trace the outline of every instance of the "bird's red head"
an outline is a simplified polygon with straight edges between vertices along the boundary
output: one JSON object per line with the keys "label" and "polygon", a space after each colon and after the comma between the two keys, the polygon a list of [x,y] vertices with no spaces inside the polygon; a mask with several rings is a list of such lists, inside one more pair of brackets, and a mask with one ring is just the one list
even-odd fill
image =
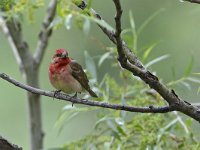
{"label": "bird's red head", "polygon": [[53,58],[58,58],[56,57],[61,58],[67,58],[68,57],[68,53],[67,50],[60,48],[62,49],[58,49],[56,50],[54,56],[53,54]]}
{"label": "bird's red head", "polygon": [[51,63],[56,65],[57,66],[61,66],[66,65],[71,62],[71,58],[68,57],[68,52],[66,50],[62,49],[57,49],[54,54],[52,58],[52,62]]}

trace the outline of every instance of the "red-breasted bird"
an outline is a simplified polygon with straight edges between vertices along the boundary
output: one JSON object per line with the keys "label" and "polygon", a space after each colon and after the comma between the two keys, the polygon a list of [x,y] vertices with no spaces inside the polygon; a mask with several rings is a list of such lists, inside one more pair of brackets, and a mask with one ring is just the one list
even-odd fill
{"label": "red-breasted bird", "polygon": [[53,86],[54,87],[59,91],[63,91],[63,92],[68,94],[75,93],[75,97],[78,91],[78,93],[80,93],[85,90],[89,92],[89,94],[93,97],[97,97],[97,96],[91,89],[89,85],[89,81],[81,65],[76,62],[76,61],[69,57],[68,58],[68,53],[66,50],[62,49],[57,49],[55,52],[55,53],[52,58],[52,62],[50,63],[48,72],[50,81]]}

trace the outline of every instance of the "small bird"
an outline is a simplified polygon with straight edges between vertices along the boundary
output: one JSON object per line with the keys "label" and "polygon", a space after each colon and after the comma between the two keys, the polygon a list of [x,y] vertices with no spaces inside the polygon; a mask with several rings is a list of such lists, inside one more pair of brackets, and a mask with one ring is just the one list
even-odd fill
{"label": "small bird", "polygon": [[53,87],[54,87],[59,91],[57,92],[63,91],[63,92],[68,94],[75,93],[74,97],[75,96],[77,96],[77,92],[80,93],[85,90],[89,92],[89,94],[93,97],[97,97],[97,96],[91,89],[89,85],[89,81],[81,65],[76,62],[76,61],[69,57],[68,58],[68,53],[66,50],[62,49],[57,49],[55,52],[55,53],[52,58],[52,62],[50,63],[48,71],[49,77],[49,79]]}

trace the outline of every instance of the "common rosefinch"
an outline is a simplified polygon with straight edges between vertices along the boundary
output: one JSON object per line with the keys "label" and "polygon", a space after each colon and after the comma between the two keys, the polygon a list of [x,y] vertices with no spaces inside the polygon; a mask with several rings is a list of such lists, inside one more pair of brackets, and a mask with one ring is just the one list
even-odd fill
{"label": "common rosefinch", "polygon": [[68,94],[75,93],[76,96],[77,92],[79,92],[79,93],[85,90],[89,92],[89,94],[93,97],[97,97],[97,96],[91,89],[88,83],[89,83],[89,81],[84,71],[83,70],[81,65],[76,62],[76,61],[69,57],[68,58],[68,53],[66,50],[62,49],[57,49],[55,52],[55,53],[52,58],[52,62],[50,63],[48,72],[49,74],[49,78],[52,85],[58,90],[60,90]]}

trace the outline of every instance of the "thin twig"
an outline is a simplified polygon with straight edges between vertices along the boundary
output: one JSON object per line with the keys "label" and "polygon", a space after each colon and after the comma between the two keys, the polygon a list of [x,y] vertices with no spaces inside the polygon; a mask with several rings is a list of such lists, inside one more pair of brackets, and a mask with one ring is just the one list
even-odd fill
{"label": "thin twig", "polygon": [[124,53],[122,41],[121,36],[121,30],[122,32],[121,26],[121,22],[122,10],[121,5],[119,1],[120,0],[113,0],[113,1],[115,5],[116,11],[115,22],[115,26],[116,30],[115,33],[115,37],[117,45],[118,55],[118,59],[121,63],[121,61],[125,63],[127,60],[126,55]]}
{"label": "thin twig", "polygon": [[59,99],[64,101],[68,101],[74,103],[82,104],[91,106],[95,106],[104,108],[108,108],[118,110],[122,110],[132,112],[150,113],[164,113],[174,111],[173,107],[169,106],[157,107],[152,106],[146,107],[137,107],[121,105],[105,103],[106,102],[100,102],[83,99],[76,97],[71,97],[65,94],[59,93],[55,95],[55,93],[53,92],[46,91],[36,88],[23,84],[15,80],[4,73],[0,73],[0,78],[1,78],[15,85],[16,86],[28,91],[34,94],[37,94],[46,96]]}
{"label": "thin twig", "polygon": [[42,60],[47,46],[48,45],[49,37],[50,36],[52,32],[52,28],[49,28],[49,27],[53,20],[55,16],[56,10],[57,0],[52,0],[49,4],[47,11],[47,14],[43,21],[41,30],[39,34],[39,38],[36,49],[34,56],[33,56],[36,64],[37,66],[36,65],[37,69],[41,63]]}

